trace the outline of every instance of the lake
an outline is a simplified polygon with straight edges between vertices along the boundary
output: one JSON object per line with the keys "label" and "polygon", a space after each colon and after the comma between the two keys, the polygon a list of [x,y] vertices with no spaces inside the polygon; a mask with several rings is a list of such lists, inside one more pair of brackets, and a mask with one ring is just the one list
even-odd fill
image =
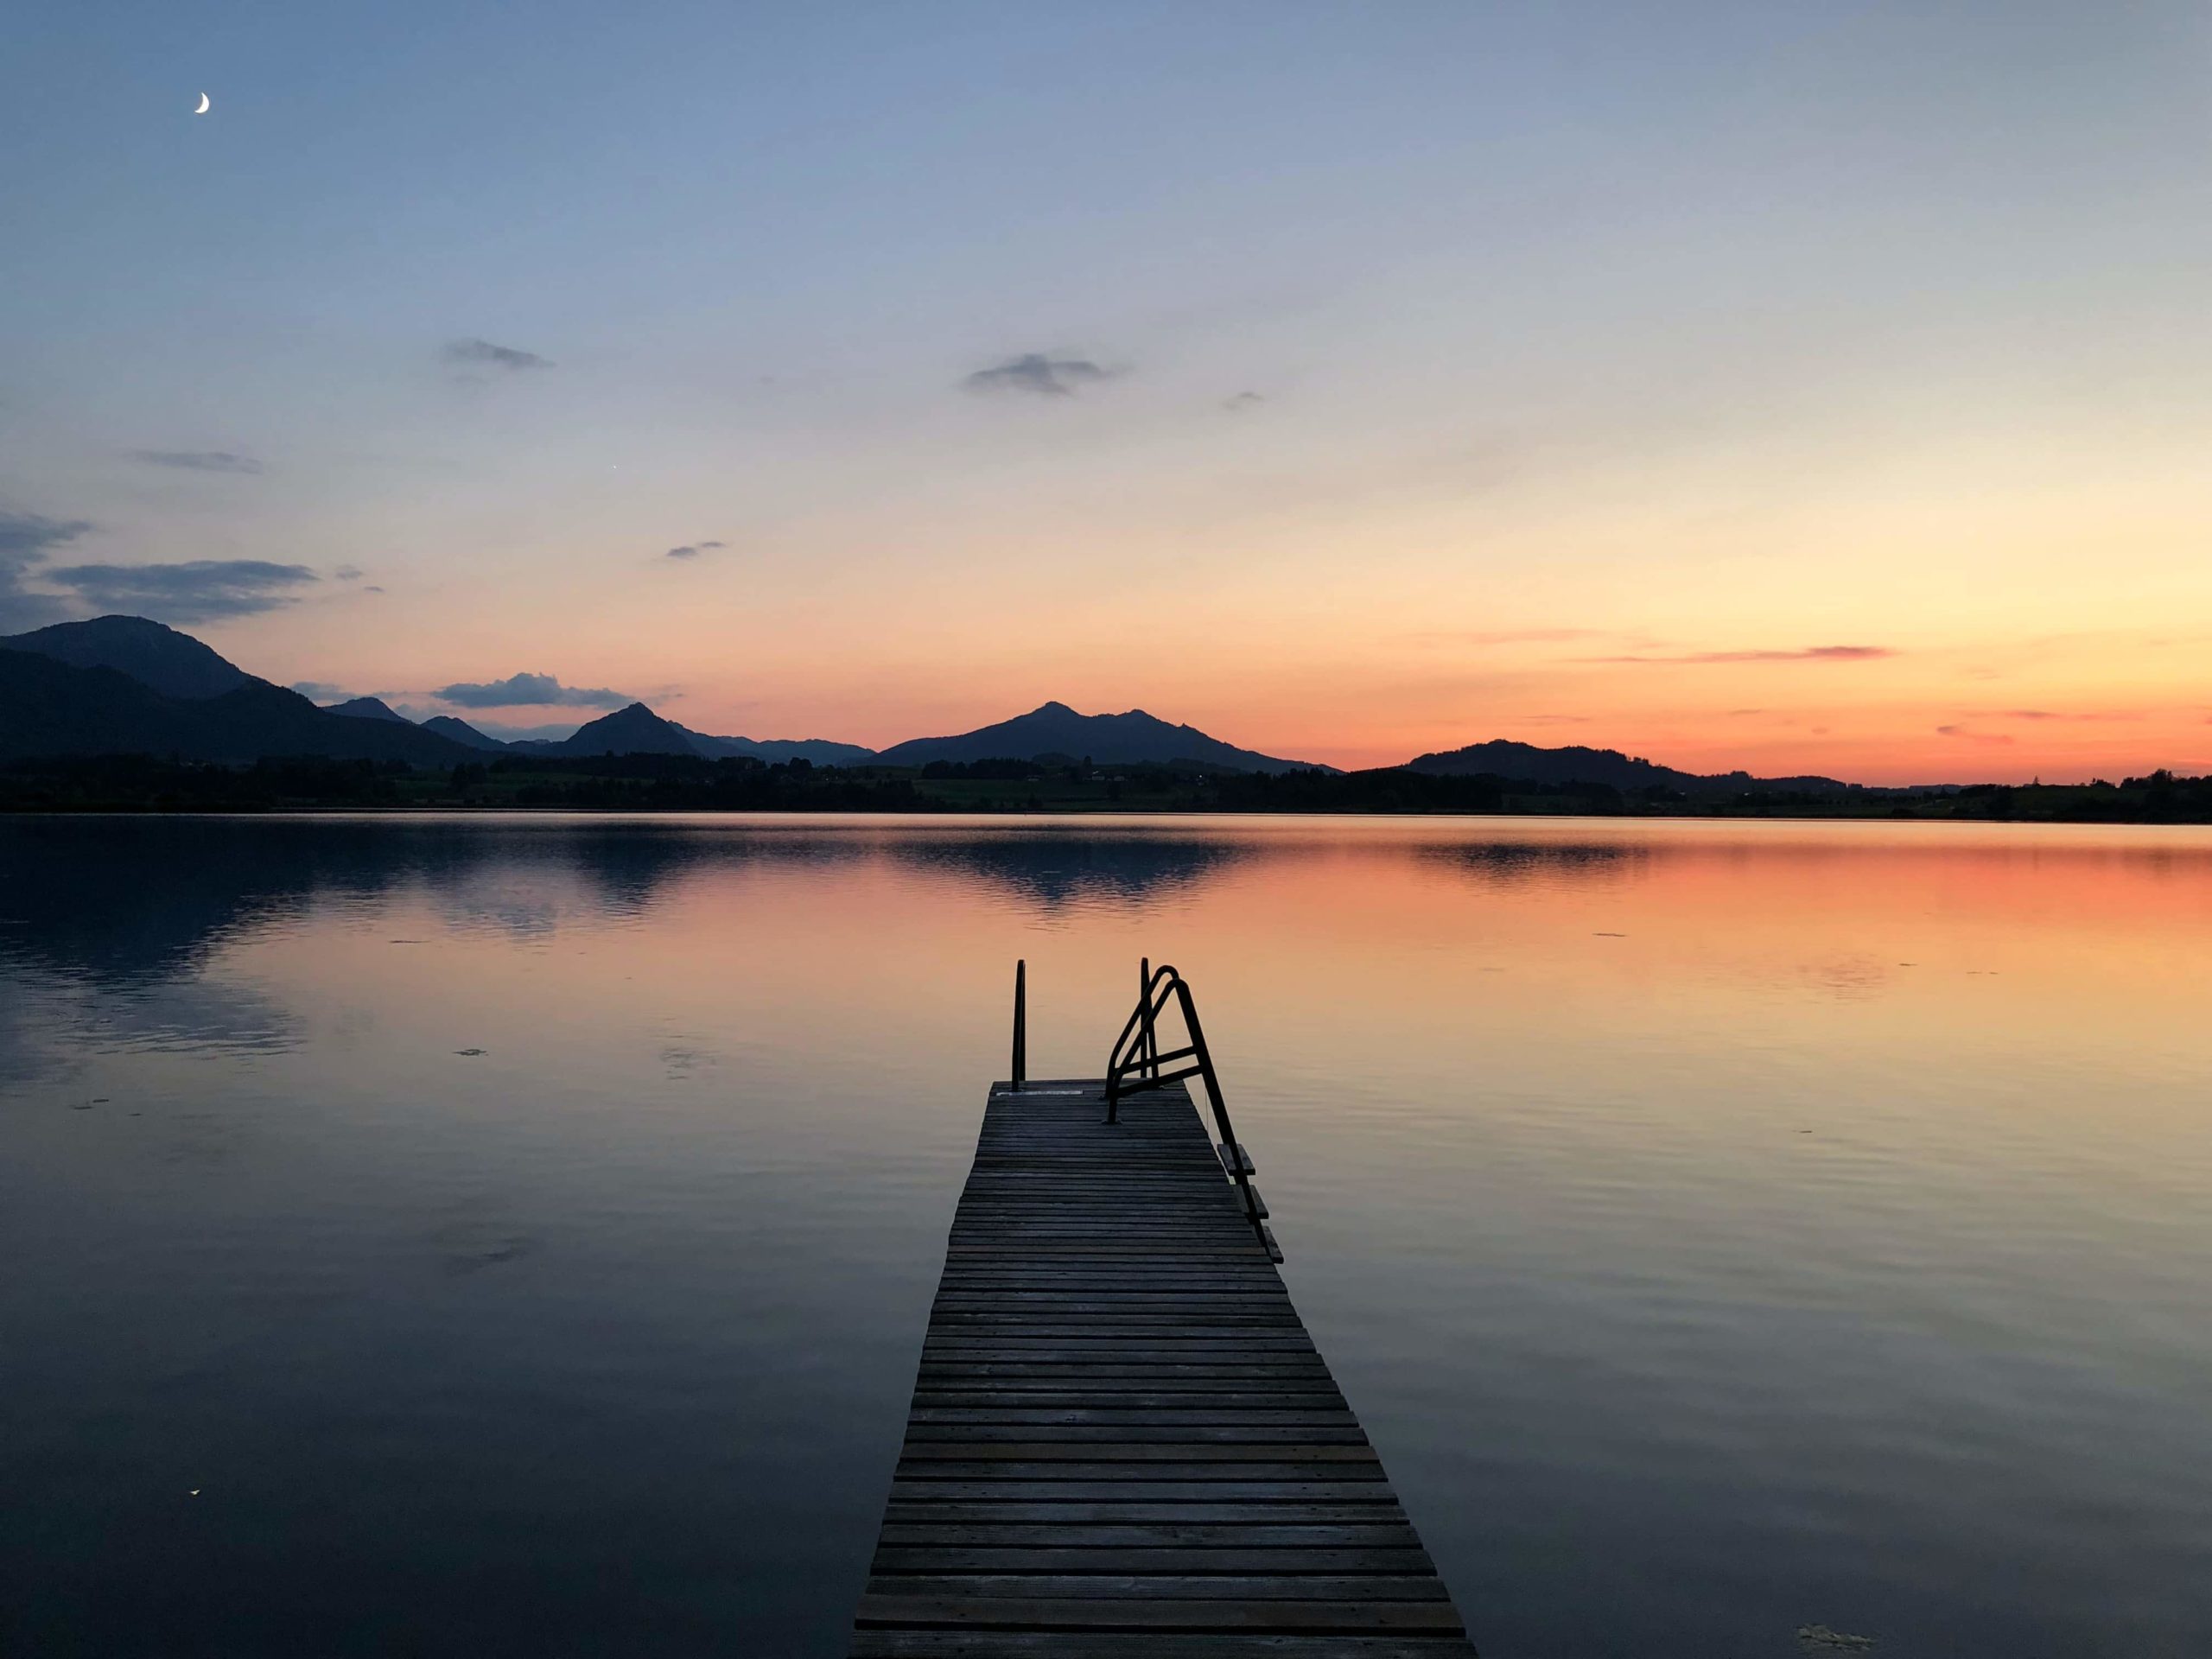
{"label": "lake", "polygon": [[1921,824],[1505,820],[498,817],[10,820],[0,838],[0,1654],[456,1655],[839,1653],[876,1530],[949,1226],[990,1080],[1006,1074],[1014,962],[1028,961],[1031,1073],[1097,1076],[1148,955],[1192,982],[1239,1130],[1257,1160],[1295,1301],[1377,1446],[1485,1656],[1801,1656],[1801,1626],[1866,1636],[1893,1656],[2199,1655],[2212,1631],[2212,830]]}

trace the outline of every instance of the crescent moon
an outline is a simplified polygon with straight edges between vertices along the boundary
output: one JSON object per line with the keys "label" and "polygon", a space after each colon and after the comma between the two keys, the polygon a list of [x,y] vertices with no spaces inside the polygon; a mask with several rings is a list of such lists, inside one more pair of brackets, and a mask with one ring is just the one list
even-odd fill
{"label": "crescent moon", "polygon": [[200,96],[200,103],[193,113],[199,114],[203,114],[208,111],[211,106],[211,101],[207,94],[203,92]]}

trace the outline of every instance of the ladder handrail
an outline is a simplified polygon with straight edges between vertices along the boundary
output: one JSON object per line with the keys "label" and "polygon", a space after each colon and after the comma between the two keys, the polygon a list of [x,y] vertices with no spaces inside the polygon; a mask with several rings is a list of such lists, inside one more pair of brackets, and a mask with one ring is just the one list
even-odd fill
{"label": "ladder handrail", "polygon": [[[1110,1050],[1106,1077],[1107,1122],[1117,1122],[1120,1098],[1195,1076],[1204,1080],[1224,1162],[1237,1187],[1248,1220],[1264,1245],[1269,1243],[1261,1208],[1246,1166],[1249,1160],[1233,1131],[1225,1102],[1190,988],[1176,969],[1166,963],[1153,970],[1147,962],[1141,970],[1141,995]],[[1162,1055],[1158,1044],[1157,1022],[1172,1001],[1179,1007],[1190,1039],[1186,1047]],[[1193,1058],[1194,1065],[1164,1074],[1160,1068],[1162,1059]]]}

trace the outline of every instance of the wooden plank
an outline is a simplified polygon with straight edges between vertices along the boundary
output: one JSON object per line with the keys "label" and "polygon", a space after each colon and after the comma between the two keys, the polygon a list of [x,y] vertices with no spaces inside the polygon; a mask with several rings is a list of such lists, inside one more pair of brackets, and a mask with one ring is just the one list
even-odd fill
{"label": "wooden plank", "polygon": [[1143,1522],[1273,1524],[1302,1525],[1332,1522],[1402,1523],[1402,1514],[1395,1504],[1308,1502],[1293,1505],[1254,1502],[1208,1502],[1113,1501],[1083,1503],[1065,1501],[903,1501],[895,1493],[885,1510],[885,1526],[938,1522],[1077,1525]]}
{"label": "wooden plank", "polygon": [[1312,1505],[1318,1507],[1395,1505],[1395,1495],[1385,1480],[1340,1481],[1230,1479],[1189,1482],[1128,1479],[1004,1481],[911,1480],[901,1478],[892,1483],[891,1505],[954,1502],[1091,1503],[1095,1503]]}
{"label": "wooden plank", "polygon": [[1341,1602],[1274,1599],[1249,1601],[1098,1598],[1077,1600],[1026,1600],[1007,1597],[866,1595],[862,1596],[855,1621],[862,1627],[966,1629],[997,1624],[1031,1630],[1112,1631],[1262,1630],[1287,1633],[1359,1633],[1420,1632],[1458,1636],[1465,1630],[1449,1601],[1370,1600]]}
{"label": "wooden plank", "polygon": [[1210,1573],[1262,1575],[1389,1573],[1399,1576],[1434,1571],[1425,1550],[1416,1548],[1161,1548],[925,1546],[879,1546],[870,1570],[876,1574],[976,1572],[1061,1573],[1087,1572],[1154,1575],[1178,1575]]}
{"label": "wooden plank", "polygon": [[1452,1644],[1419,1637],[1318,1636],[1082,1632],[1047,1633],[1000,1630],[857,1630],[850,1651],[853,1659],[1036,1659],[1039,1655],[1055,1659],[1437,1659],[1440,1654],[1471,1652],[1465,1643]]}
{"label": "wooden plank", "polygon": [[872,1579],[867,1586],[871,1594],[937,1597],[953,1595],[1018,1597],[1033,1599],[1085,1599],[1109,1597],[1141,1598],[1154,1600],[1259,1600],[1262,1599],[1437,1601],[1449,1599],[1441,1580],[1430,1575],[1275,1578],[1230,1575],[1166,1576],[965,1574],[944,1576],[914,1575]]}
{"label": "wooden plank", "polygon": [[1100,1085],[1077,1080],[1016,1096],[995,1090],[954,1222],[869,1581],[857,1611],[852,1653],[882,1659],[1051,1654],[1057,1659],[1404,1658],[1470,1653],[1458,1615],[1354,1414],[1314,1346],[1181,1084],[1125,1102],[1120,1124],[1104,1125]]}

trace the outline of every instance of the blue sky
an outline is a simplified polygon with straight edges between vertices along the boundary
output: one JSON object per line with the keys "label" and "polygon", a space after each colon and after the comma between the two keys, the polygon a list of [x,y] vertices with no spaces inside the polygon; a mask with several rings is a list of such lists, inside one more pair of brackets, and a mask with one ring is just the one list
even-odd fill
{"label": "blue sky", "polygon": [[[0,506],[34,524],[0,600],[18,623],[193,582],[55,575],[150,564],[223,567],[211,614],[176,616],[263,673],[410,696],[532,671],[652,696],[700,728],[783,727],[874,741],[993,718],[1049,696],[1235,724],[1239,740],[1355,758],[1443,736],[1530,735],[1545,719],[1597,723],[1607,741],[1824,751],[1814,737],[1892,747],[1971,721],[1972,671],[1997,664],[2024,698],[2130,710],[2170,733],[2186,724],[2186,671],[2146,683],[2131,628],[2212,626],[2189,525],[2203,503],[2211,54],[2202,7],[2007,5],[494,6],[48,6],[14,22],[0,76]],[[1694,653],[1872,645],[1892,655],[1714,690],[1589,671],[1600,652],[1487,639],[1580,631]],[[1756,702],[1796,722],[1746,739],[1720,709]]]}

